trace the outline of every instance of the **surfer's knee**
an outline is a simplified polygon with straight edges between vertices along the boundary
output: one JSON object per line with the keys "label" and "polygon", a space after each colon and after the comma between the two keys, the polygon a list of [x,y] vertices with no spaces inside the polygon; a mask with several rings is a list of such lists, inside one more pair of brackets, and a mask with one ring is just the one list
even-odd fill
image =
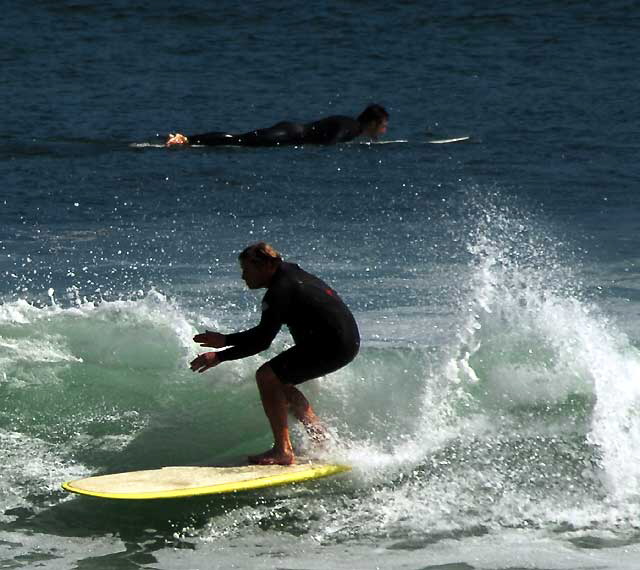
{"label": "surfer's knee", "polygon": [[259,386],[264,387],[272,384],[275,382],[280,382],[279,380],[268,363],[266,363],[259,367],[256,373],[256,381]]}

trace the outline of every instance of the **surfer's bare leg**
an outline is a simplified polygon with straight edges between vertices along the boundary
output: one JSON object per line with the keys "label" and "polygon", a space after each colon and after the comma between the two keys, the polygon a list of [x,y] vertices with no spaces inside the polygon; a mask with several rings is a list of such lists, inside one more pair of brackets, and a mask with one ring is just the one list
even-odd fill
{"label": "surfer's bare leg", "polygon": [[284,386],[267,363],[259,368],[256,374],[256,379],[265,413],[269,421],[274,436],[274,445],[272,449],[261,454],[249,457],[250,463],[263,464],[276,464],[287,465],[295,463],[295,458],[289,435],[288,422],[288,401],[284,390]]}
{"label": "surfer's bare leg", "polygon": [[285,395],[289,405],[290,410],[298,421],[302,423],[311,439],[316,442],[322,442],[327,439],[327,433],[325,428],[318,417],[315,413],[307,399],[301,391],[292,385],[284,384],[283,386]]}

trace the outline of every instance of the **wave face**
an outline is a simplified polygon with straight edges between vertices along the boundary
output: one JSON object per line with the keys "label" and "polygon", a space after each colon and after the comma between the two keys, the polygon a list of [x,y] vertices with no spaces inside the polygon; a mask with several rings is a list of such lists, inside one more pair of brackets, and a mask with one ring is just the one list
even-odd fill
{"label": "wave face", "polygon": [[[357,312],[366,342],[356,362],[329,377],[307,383],[303,388],[333,434],[333,443],[322,458],[352,464],[352,476],[311,485],[306,491],[276,491],[277,502],[250,503],[208,517],[198,525],[177,525],[180,539],[236,539],[259,529],[276,527],[331,542],[353,538],[396,537],[401,548],[423,545],[443,537],[480,536],[508,528],[560,533],[614,528],[633,533],[638,510],[640,424],[639,353],[631,341],[583,290],[578,259],[546,228],[499,193],[480,194],[474,190],[462,196],[466,219],[451,229],[461,235],[456,263],[443,265],[435,255],[426,271],[419,270],[400,295],[447,294],[442,306],[429,300],[406,309],[390,306]],[[189,372],[188,363],[199,351],[190,338],[199,330],[255,322],[258,314],[235,302],[236,290],[230,288],[222,322],[212,321],[201,307],[153,290],[115,301],[68,298],[62,305],[49,290],[49,304],[36,306],[23,299],[4,303],[0,309],[1,439],[6,458],[0,491],[3,513],[55,504],[65,497],[58,489],[60,481],[95,473],[214,461],[236,461],[271,444],[253,380],[255,368],[290,342],[285,334],[263,355],[225,364],[201,376]],[[301,430],[293,430],[297,445],[304,451],[310,448]],[[391,276],[384,285],[397,296],[396,283]]]}
{"label": "wave face", "polygon": [[[6,108],[0,145],[0,453],[0,566],[57,568],[239,568],[503,570],[507,568],[637,570],[640,553],[638,526],[638,348],[640,344],[639,129],[640,87],[637,7],[627,1],[486,3],[380,2],[303,3],[218,1],[214,3],[44,0],[2,4],[2,86]],[[256,368],[291,342],[284,331],[265,353],[196,375],[187,366],[198,351],[191,336],[205,329],[240,331],[259,319],[260,295],[245,290],[238,274],[236,252],[259,239],[273,243],[286,257],[331,283],[354,311],[362,332],[362,352],[349,367],[303,387],[334,438],[322,457],[354,465],[350,475],[234,496],[135,505],[91,500],[62,492],[60,482],[85,475],[173,464],[235,462],[272,444],[253,379]],[[383,104],[391,116],[381,143],[267,148],[164,148],[167,133],[246,132],[285,120],[305,123],[332,115],[356,116],[370,103]],[[295,428],[295,446],[312,454],[304,433]],[[428,143],[465,136],[470,140],[453,144]]]}

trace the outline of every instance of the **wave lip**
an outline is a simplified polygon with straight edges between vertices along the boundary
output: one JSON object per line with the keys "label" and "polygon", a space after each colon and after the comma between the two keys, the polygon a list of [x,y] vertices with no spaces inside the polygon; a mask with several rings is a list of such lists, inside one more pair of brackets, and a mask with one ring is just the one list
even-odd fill
{"label": "wave lip", "polygon": [[580,435],[586,443],[583,460],[589,465],[596,465],[611,501],[622,502],[638,496],[640,478],[640,353],[607,316],[592,303],[584,299],[577,279],[572,273],[572,258],[565,260],[550,235],[513,210],[489,207],[469,246],[472,257],[467,319],[460,331],[458,347],[453,351],[446,373],[453,383],[462,386],[464,403],[481,414],[494,414],[511,419],[527,412],[541,419],[540,429]]}

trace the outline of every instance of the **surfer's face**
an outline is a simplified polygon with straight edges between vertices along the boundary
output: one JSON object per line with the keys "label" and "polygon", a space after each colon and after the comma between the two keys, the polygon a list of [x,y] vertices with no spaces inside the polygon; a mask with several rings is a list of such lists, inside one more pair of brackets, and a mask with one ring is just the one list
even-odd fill
{"label": "surfer's face", "polygon": [[373,122],[369,124],[365,130],[365,134],[371,138],[376,139],[387,131],[388,123],[388,119],[384,119],[378,122]]}
{"label": "surfer's face", "polygon": [[246,260],[242,260],[240,264],[242,272],[242,278],[249,289],[255,289],[267,287],[270,280],[273,274],[273,269],[270,263],[263,263]]}

